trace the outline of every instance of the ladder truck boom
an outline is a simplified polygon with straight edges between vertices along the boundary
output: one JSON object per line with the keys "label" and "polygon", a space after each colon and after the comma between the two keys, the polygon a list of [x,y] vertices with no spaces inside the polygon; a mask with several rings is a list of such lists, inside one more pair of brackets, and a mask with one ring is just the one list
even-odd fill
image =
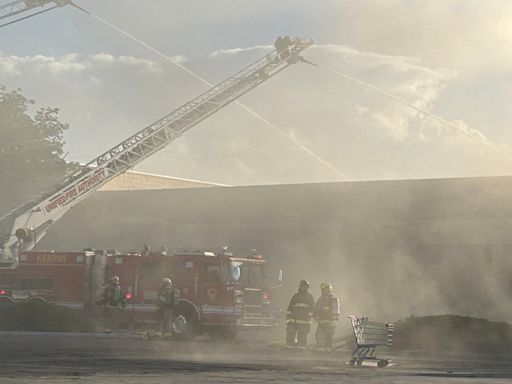
{"label": "ladder truck boom", "polygon": [[32,249],[45,234],[50,226],[63,216],[69,209],[92,194],[96,190],[104,184],[171,143],[192,127],[291,65],[304,60],[299,54],[313,44],[311,39],[292,38],[286,46],[280,45],[271,52],[253,63],[157,121],[141,130],[105,152],[87,164],[79,171],[67,178],[52,190],[37,197],[0,218],[0,267],[13,268],[17,265],[18,256],[20,252]]}
{"label": "ladder truck boom", "polygon": [[52,6],[51,9],[71,4],[71,0],[16,0],[0,6],[0,20],[9,18],[13,16],[18,15],[25,12],[30,11],[38,7],[45,7],[53,4],[53,8]]}

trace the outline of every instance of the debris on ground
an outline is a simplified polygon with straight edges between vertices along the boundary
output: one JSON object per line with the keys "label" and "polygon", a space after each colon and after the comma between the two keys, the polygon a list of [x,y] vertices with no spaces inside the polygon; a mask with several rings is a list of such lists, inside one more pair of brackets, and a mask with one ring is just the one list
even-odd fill
{"label": "debris on ground", "polygon": [[496,322],[483,319],[454,315],[440,315],[420,317],[412,316],[395,323],[395,332],[393,346],[393,350],[402,351],[449,352],[461,352],[485,354],[494,353],[510,353],[512,349],[512,325],[504,322]]}

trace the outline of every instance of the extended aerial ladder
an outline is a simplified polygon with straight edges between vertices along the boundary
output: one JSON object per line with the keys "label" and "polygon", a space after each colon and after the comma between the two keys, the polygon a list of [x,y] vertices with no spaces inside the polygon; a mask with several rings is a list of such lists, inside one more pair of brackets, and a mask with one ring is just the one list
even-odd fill
{"label": "extended aerial ladder", "polygon": [[[71,0],[16,0],[0,6],[0,27],[37,15],[66,5],[74,5]],[[41,8],[39,11],[33,13],[15,20],[1,24],[2,20],[6,20],[34,10]]]}
{"label": "extended aerial ladder", "polygon": [[71,208],[88,197],[101,186],[150,156],[178,138],[189,129],[254,88],[293,64],[304,60],[299,54],[313,44],[311,39],[288,38],[287,43],[278,45],[279,53],[276,49],[222,82],[150,125],[141,130],[94,159],[54,188],[17,208],[0,218],[0,268],[16,268],[19,253],[33,248],[38,241],[46,234],[47,230]]}

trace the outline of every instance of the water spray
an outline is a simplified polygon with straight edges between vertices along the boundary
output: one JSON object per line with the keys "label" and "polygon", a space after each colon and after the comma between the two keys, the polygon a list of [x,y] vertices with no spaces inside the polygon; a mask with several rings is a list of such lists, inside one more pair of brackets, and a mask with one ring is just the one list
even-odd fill
{"label": "water spray", "polygon": [[[337,176],[337,180],[340,178],[345,180],[346,176],[331,163],[324,159],[295,136],[274,124],[257,112],[251,108],[237,100],[234,103],[249,114],[280,134],[286,138],[299,149],[327,168]],[[212,88],[214,85],[204,78],[177,62],[172,58],[126,31],[98,16],[74,4],[71,4],[76,8],[132,40],[156,54],[162,58],[176,66],[204,84]],[[302,59],[305,62],[312,65],[314,64]]]}

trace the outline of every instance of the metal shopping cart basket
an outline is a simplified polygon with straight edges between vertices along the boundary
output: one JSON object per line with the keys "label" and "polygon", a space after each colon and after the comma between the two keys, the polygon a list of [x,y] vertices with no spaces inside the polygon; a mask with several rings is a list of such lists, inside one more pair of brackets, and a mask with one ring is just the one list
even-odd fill
{"label": "metal shopping cart basket", "polygon": [[394,325],[376,322],[368,320],[368,317],[348,316],[351,321],[356,342],[356,348],[352,354],[352,359],[347,363],[354,367],[370,366],[381,367],[386,367],[390,363],[388,359],[377,358],[374,354],[376,347],[383,346],[391,347],[393,341]]}

